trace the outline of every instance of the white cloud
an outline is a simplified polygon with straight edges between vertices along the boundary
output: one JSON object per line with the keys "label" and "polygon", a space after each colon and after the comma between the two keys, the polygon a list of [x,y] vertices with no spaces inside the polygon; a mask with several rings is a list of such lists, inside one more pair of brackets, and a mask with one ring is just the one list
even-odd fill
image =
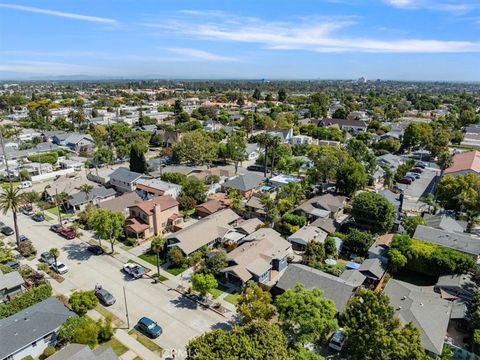
{"label": "white cloud", "polygon": [[418,39],[414,38],[398,39],[379,39],[364,37],[355,37],[342,35],[342,30],[357,24],[352,18],[322,19],[315,20],[309,19],[299,19],[295,22],[270,22],[259,19],[237,18],[222,22],[218,19],[214,22],[197,22],[186,19],[147,25],[155,27],[191,38],[214,41],[250,43],[258,44],[266,49],[277,50],[300,50],[316,52],[379,52],[390,53],[394,52],[411,53],[443,53],[480,52],[480,42],[466,41],[451,41],[432,39]]}
{"label": "white cloud", "polygon": [[116,20],[108,18],[92,16],[84,15],[73,13],[66,12],[34,7],[20,5],[0,3],[0,8],[5,8],[27,12],[38,13],[53,16],[66,18],[84,21],[101,23],[110,24],[116,24],[117,22]]}
{"label": "white cloud", "polygon": [[200,60],[211,61],[237,61],[234,58],[215,54],[203,50],[188,48],[164,48],[168,51],[187,58]]}
{"label": "white cloud", "polygon": [[436,11],[448,12],[456,14],[463,14],[471,11],[479,7],[479,4],[474,2],[469,1],[447,0],[440,1],[432,0],[383,0],[387,4],[398,8],[415,10],[422,9]]}
{"label": "white cloud", "polygon": [[75,64],[54,62],[34,61],[13,61],[0,64],[0,71],[30,74],[55,75],[61,74],[70,75],[76,75],[80,74],[87,75],[99,75],[104,74],[106,69],[102,69],[85,65],[79,65]]}

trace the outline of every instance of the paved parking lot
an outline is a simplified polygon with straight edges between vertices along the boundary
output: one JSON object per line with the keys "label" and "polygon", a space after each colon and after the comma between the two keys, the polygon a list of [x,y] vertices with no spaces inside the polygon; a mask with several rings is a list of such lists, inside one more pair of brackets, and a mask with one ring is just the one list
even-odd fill
{"label": "paved parking lot", "polygon": [[403,209],[413,211],[421,211],[421,209],[425,204],[419,201],[419,199],[426,196],[434,190],[437,181],[440,174],[440,170],[431,168],[426,168],[419,179],[417,179],[411,184],[406,186],[404,193],[405,196]]}
{"label": "paved parking lot", "polygon": [[[175,291],[169,289],[165,284],[153,284],[151,279],[146,278],[132,281],[120,270],[123,264],[118,260],[108,255],[94,256],[86,250],[87,244],[78,239],[67,240],[50,231],[48,222],[38,223],[23,215],[19,215],[19,223],[20,233],[26,235],[31,239],[39,254],[53,247],[59,248],[61,253],[59,260],[65,263],[70,269],[62,283],[54,283],[54,288],[64,294],[68,294],[78,289],[87,290],[93,290],[96,284],[100,284],[114,295],[117,301],[109,310],[126,323],[126,312],[124,296],[124,289],[126,294],[130,321],[130,329],[143,316],[149,316],[160,324],[163,329],[163,334],[154,341],[165,349],[183,349],[190,339],[214,328],[226,328],[230,326],[226,318],[209,310],[198,307],[196,303],[182,297]],[[13,227],[12,217],[1,215],[0,220]],[[11,237],[12,243],[15,237]]]}

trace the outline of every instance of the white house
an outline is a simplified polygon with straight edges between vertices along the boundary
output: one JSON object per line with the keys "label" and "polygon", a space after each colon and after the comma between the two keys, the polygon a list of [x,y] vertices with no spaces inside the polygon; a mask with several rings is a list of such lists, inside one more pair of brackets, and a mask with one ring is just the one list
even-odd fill
{"label": "white house", "polygon": [[314,139],[312,137],[305,135],[293,135],[291,139],[291,144],[294,145],[308,144],[312,144],[314,143]]}

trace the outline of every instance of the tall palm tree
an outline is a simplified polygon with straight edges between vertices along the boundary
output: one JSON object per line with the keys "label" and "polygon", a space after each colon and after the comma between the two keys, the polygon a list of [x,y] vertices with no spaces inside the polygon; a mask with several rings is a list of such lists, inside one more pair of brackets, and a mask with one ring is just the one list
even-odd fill
{"label": "tall palm tree", "polygon": [[58,248],[52,248],[49,250],[49,254],[54,258],[55,266],[56,269],[57,267],[57,260],[60,254],[60,252]]}
{"label": "tall palm tree", "polygon": [[279,137],[277,136],[272,136],[269,142],[269,146],[272,150],[271,170],[271,177],[273,177],[274,168],[275,164],[275,159],[276,151],[281,142]]}
{"label": "tall palm tree", "polygon": [[19,235],[17,217],[17,213],[19,212],[21,207],[25,204],[25,198],[19,191],[19,189],[15,188],[11,185],[7,187],[0,193],[0,209],[3,213],[5,215],[8,211],[12,211],[13,215],[14,225],[17,248],[20,244]]}
{"label": "tall palm tree", "polygon": [[154,237],[151,241],[151,251],[156,254],[156,259],[157,273],[158,279],[160,275],[160,253],[164,250],[166,243],[166,239],[161,235],[159,235]]}
{"label": "tall palm tree", "polygon": [[266,133],[263,133],[259,135],[258,142],[260,145],[264,150],[264,176],[266,179],[267,175],[267,163],[268,159],[267,154],[268,156],[268,150],[271,139],[272,138],[270,134]]}
{"label": "tall palm tree", "polygon": [[93,189],[94,187],[92,185],[88,184],[82,184],[79,188],[80,191],[84,193],[87,201],[89,200],[89,195]]}

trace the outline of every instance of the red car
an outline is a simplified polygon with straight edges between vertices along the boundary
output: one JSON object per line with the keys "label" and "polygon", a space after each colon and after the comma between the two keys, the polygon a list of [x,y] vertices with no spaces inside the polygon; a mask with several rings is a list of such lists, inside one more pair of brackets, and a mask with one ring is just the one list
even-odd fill
{"label": "red car", "polygon": [[413,181],[409,178],[402,178],[402,179],[398,181],[398,183],[410,185],[412,182]]}
{"label": "red car", "polygon": [[69,228],[62,228],[58,233],[62,236],[68,239],[73,239],[77,237],[79,235],[73,230],[75,229]]}

